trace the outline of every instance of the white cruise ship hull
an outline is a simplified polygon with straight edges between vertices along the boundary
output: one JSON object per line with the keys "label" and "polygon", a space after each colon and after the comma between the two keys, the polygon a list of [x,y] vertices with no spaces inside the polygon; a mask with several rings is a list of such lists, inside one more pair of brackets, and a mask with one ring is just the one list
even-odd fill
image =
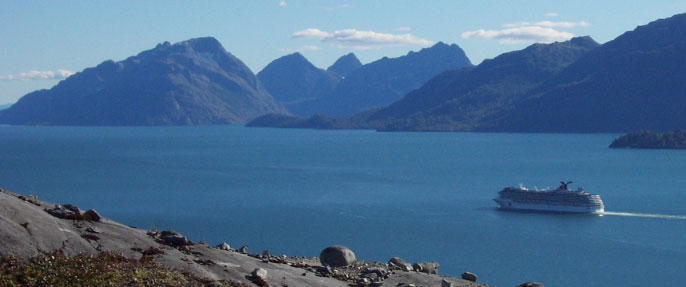
{"label": "white cruise ship hull", "polygon": [[497,198],[493,200],[498,204],[499,208],[504,210],[527,211],[547,212],[566,213],[603,213],[604,209],[601,204],[600,208],[586,205],[573,205],[551,204],[539,204],[518,202]]}

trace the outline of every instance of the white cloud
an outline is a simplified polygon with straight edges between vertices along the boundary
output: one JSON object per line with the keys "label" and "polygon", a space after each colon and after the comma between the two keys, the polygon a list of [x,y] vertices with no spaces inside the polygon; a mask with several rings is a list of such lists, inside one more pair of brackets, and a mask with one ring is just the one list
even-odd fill
{"label": "white cloud", "polygon": [[407,26],[403,26],[405,27],[399,27],[393,30],[398,31],[404,31],[406,32],[411,30],[411,27]]}
{"label": "white cloud", "polygon": [[551,12],[547,13],[543,16],[550,17],[558,17],[559,15],[559,14],[554,12]]}
{"label": "white cloud", "polygon": [[286,1],[280,1],[278,4],[279,7],[283,7],[287,5]]}
{"label": "white cloud", "polygon": [[[562,30],[566,29],[591,26],[588,22],[582,21],[576,22],[556,21],[549,21],[530,22],[521,22],[504,24],[502,29],[496,30],[488,30],[482,29],[471,31],[463,32],[461,36],[465,39],[474,38],[493,39],[497,40],[502,44],[514,44],[533,43],[537,42],[548,43],[556,41],[564,41],[574,37],[574,34]],[[548,13],[546,16],[554,17],[553,14],[558,15],[555,13]]]}
{"label": "white cloud", "polygon": [[333,35],[327,32],[317,29],[313,28],[309,28],[301,31],[298,31],[292,34],[293,39],[294,38],[306,38],[323,39],[328,38],[333,36]]}
{"label": "white cloud", "polygon": [[382,33],[371,31],[364,31],[353,29],[349,29],[337,30],[333,32],[322,31],[318,29],[312,28],[300,31],[291,34],[295,38],[305,38],[316,39],[331,44],[336,47],[341,48],[362,50],[367,49],[377,49],[382,47],[391,46],[413,45],[424,46],[432,45],[433,41],[416,37],[410,34],[394,34]]}
{"label": "white cloud", "polygon": [[500,44],[517,44],[539,42],[548,43],[556,41],[563,41],[574,37],[574,34],[568,32],[558,31],[552,28],[536,26],[525,26],[523,27],[519,27],[507,28],[499,30],[487,30],[481,29],[462,33],[462,38],[467,39],[474,37],[476,38],[493,39],[499,40]]}
{"label": "white cloud", "polygon": [[0,75],[0,80],[8,81],[23,80],[45,80],[60,79],[64,79],[74,74],[73,72],[67,70],[59,69],[55,71],[40,71],[32,70],[28,72],[23,72],[18,74],[4,75]]}
{"label": "white cloud", "polygon": [[537,22],[526,22],[510,23],[502,25],[505,27],[516,27],[535,26],[553,28],[567,28],[584,27],[588,27],[590,24],[584,21],[576,22],[568,22],[562,21],[558,22],[548,21],[541,21]]}

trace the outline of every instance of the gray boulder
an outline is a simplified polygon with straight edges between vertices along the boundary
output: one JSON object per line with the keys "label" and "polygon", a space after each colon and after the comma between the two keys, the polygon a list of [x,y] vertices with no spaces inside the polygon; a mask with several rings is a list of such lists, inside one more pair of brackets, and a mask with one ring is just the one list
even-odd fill
{"label": "gray boulder", "polygon": [[86,220],[97,222],[99,222],[102,218],[97,211],[93,209],[88,209],[83,215],[83,219]]}
{"label": "gray boulder", "polygon": [[248,250],[248,246],[247,244],[243,246],[239,249],[238,248],[238,252],[243,254],[247,254]]}
{"label": "gray boulder", "polygon": [[544,287],[544,285],[540,283],[536,282],[527,282],[517,285],[517,287]]}
{"label": "gray boulder", "polygon": [[215,247],[221,250],[230,251],[231,249],[229,245],[225,242],[220,244],[219,244]]}
{"label": "gray boulder", "polygon": [[251,276],[254,278],[266,279],[268,274],[267,270],[266,270],[262,268],[256,268],[251,272]]}
{"label": "gray boulder", "polygon": [[393,258],[389,259],[388,264],[394,269],[398,269],[406,271],[412,271],[413,269],[412,265],[402,259],[398,257],[391,257]]}
{"label": "gray boulder", "polygon": [[80,209],[76,206],[71,204],[64,204],[63,207],[68,210],[76,214],[80,214],[82,213]]}
{"label": "gray boulder", "polygon": [[165,230],[160,233],[160,239],[169,244],[175,246],[180,246],[187,245],[189,242],[185,236],[183,236],[177,232],[172,230]]}
{"label": "gray boulder", "polygon": [[267,274],[267,270],[266,270],[262,268],[257,268],[252,271],[250,276],[247,278],[257,286],[270,286],[266,281]]}
{"label": "gray boulder", "polygon": [[474,282],[478,281],[477,280],[477,275],[473,273],[469,272],[463,272],[461,275],[461,277],[462,279]]}
{"label": "gray boulder", "polygon": [[437,272],[439,268],[439,264],[436,262],[417,262],[413,264],[414,271],[421,272],[429,274],[437,274]]}
{"label": "gray boulder", "polygon": [[30,196],[29,194],[27,201],[35,205],[39,206],[41,205],[36,195],[31,194]]}
{"label": "gray boulder", "polygon": [[321,251],[320,256],[320,260],[321,264],[333,267],[339,267],[348,266],[352,264],[355,260],[355,254],[351,250],[346,247],[338,245],[328,247]]}
{"label": "gray boulder", "polygon": [[451,282],[445,279],[442,279],[441,283],[441,287],[454,287],[455,285]]}

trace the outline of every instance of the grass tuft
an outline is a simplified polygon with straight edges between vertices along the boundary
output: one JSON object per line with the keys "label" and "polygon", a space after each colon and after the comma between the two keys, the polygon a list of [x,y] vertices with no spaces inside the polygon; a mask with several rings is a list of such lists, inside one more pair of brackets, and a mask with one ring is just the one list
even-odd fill
{"label": "grass tuft", "polygon": [[140,260],[131,259],[109,252],[103,252],[96,255],[81,254],[74,257],[66,256],[56,251],[34,257],[26,261],[9,256],[0,256],[0,286],[97,286],[164,286],[168,287],[185,286],[208,286],[212,282],[216,286],[249,286],[241,283],[223,281],[215,282],[198,277],[186,271],[181,271],[157,264],[149,260]]}

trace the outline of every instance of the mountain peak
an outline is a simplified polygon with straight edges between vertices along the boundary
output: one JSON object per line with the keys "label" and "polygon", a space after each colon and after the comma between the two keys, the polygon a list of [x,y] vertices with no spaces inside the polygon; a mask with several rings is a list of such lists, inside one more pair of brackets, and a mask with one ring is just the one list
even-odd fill
{"label": "mountain peak", "polygon": [[575,37],[569,40],[569,43],[573,44],[577,46],[590,47],[595,47],[601,45],[589,36],[578,36],[580,37]]}
{"label": "mountain peak", "polygon": [[[192,54],[219,55],[228,55],[229,58],[234,57],[225,50],[219,41],[212,37],[201,37],[199,38],[195,38],[171,44],[167,41],[157,44],[154,49],[143,51],[137,55],[138,58],[143,59],[150,57],[163,58],[173,54],[184,54],[188,55]],[[236,58],[231,60],[235,62]]]}
{"label": "mountain peak", "polygon": [[[440,41],[430,47],[423,48],[417,52],[410,51],[407,55],[429,55],[448,54],[453,53],[457,54],[461,57],[467,58],[463,50],[456,44],[448,44]],[[471,62],[468,63],[471,65]]]}
{"label": "mountain peak", "polygon": [[0,122],[14,124],[85,125],[184,125],[242,123],[268,112],[286,112],[284,108],[271,97],[244,63],[226,51],[216,39],[207,36],[172,44],[165,42],[120,62],[106,61],[95,67],[86,69],[60,82],[49,90],[41,90],[27,94],[0,116]]}
{"label": "mountain peak", "polygon": [[208,52],[212,53],[223,52],[225,51],[223,47],[219,41],[212,37],[201,37],[199,38],[195,38],[184,41],[176,44],[177,45],[187,45],[193,48],[197,52]]}
{"label": "mountain peak", "polygon": [[436,43],[430,48],[444,47],[448,47],[451,46],[441,41],[440,41]]}
{"label": "mountain peak", "polygon": [[306,59],[303,55],[298,52],[294,52],[296,53],[289,54],[276,59],[269,64],[258,74],[267,72],[273,69],[280,69],[283,67],[288,67],[292,68],[299,67],[310,70],[316,70],[317,68]]}
{"label": "mountain peak", "polygon": [[347,76],[349,73],[362,66],[361,62],[359,60],[354,53],[349,53],[343,56],[342,56],[332,65],[326,71],[333,72],[343,77]]}
{"label": "mountain peak", "polygon": [[279,59],[288,59],[293,61],[310,62],[299,52],[294,52],[294,53],[283,56]]}
{"label": "mountain peak", "polygon": [[[283,56],[271,62],[258,73],[257,77],[270,94],[277,100],[290,109],[292,104],[320,97],[330,91],[338,83],[339,79],[330,73],[316,67],[305,58],[302,54],[296,52],[291,54]],[[295,109],[290,111],[298,114]]]}
{"label": "mountain peak", "polygon": [[442,72],[471,66],[471,63],[462,50],[456,45],[448,45],[444,43],[435,45],[431,48],[425,48],[417,52],[411,52],[406,55],[394,58],[385,57],[360,67],[349,73],[336,87],[329,97],[322,101],[317,111],[332,116],[346,116],[361,112],[367,109],[380,107],[388,105],[399,99],[407,93],[419,87],[428,80]]}

